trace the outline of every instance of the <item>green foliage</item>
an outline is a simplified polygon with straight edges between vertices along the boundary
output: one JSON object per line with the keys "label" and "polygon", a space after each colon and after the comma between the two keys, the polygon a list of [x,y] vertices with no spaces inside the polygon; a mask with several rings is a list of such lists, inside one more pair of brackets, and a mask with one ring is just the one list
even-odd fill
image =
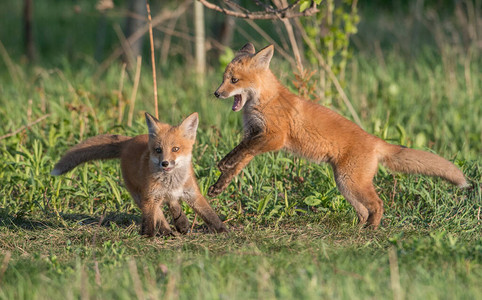
{"label": "green foliage", "polygon": [[315,1],[309,0],[301,0],[299,4],[299,11],[302,12],[309,8],[311,6],[312,2],[315,2],[319,6],[322,1],[323,0],[313,0]]}
{"label": "green foliage", "polygon": [[[303,20],[303,27],[310,41],[316,48],[323,57],[328,68],[330,68],[339,79],[344,86],[345,83],[345,71],[348,61],[351,56],[349,46],[351,36],[357,33],[357,26],[360,21],[356,4],[357,1],[350,0],[337,2],[333,0],[326,0],[320,8],[320,12],[313,18]],[[337,93],[322,69],[321,74],[318,79],[321,84],[321,92],[325,98],[330,99],[334,97]],[[307,46],[306,55],[311,64],[316,65],[320,63],[316,54],[312,52],[311,48]],[[308,1],[304,1],[299,5],[305,5]],[[325,99],[324,103],[330,103]]]}
{"label": "green foliage", "polygon": [[234,51],[230,48],[226,47],[225,46],[224,51],[219,57],[219,72],[224,72],[225,68],[234,57]]}

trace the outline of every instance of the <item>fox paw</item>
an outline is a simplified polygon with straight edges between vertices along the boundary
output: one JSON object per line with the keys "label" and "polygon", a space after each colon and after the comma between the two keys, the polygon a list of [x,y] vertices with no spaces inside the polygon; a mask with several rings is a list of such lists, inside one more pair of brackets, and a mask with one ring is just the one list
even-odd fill
{"label": "fox paw", "polygon": [[190,228],[189,222],[185,221],[187,222],[177,222],[176,221],[175,226],[177,230],[180,234],[187,234],[189,232]]}
{"label": "fox paw", "polygon": [[216,233],[225,233],[229,232],[229,231],[225,225],[223,223],[220,227],[215,230]]}
{"label": "fox paw", "polygon": [[157,236],[164,237],[175,237],[180,235],[180,233],[176,231],[168,230],[160,230],[157,235]]}
{"label": "fox paw", "polygon": [[228,167],[226,165],[226,161],[222,160],[218,163],[217,167],[218,165],[218,169],[222,172],[226,171],[227,169],[228,171]]}
{"label": "fox paw", "polygon": [[218,164],[218,169],[223,172],[227,170],[231,169],[235,167],[237,163],[237,160],[233,157],[224,157]]}
{"label": "fox paw", "polygon": [[215,185],[210,186],[208,190],[208,196],[210,197],[214,197],[220,194],[224,189],[217,186],[217,184],[213,184]]}

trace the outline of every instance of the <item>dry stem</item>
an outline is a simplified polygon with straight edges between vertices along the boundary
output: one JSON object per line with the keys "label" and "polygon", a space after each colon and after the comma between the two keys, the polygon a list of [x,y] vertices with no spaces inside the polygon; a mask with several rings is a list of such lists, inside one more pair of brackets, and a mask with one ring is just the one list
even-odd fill
{"label": "dry stem", "polygon": [[124,63],[122,67],[121,75],[119,84],[118,95],[118,122],[116,123],[120,124],[122,122],[123,114],[123,97],[122,93],[123,89],[125,72],[126,67],[126,63]]}
{"label": "dry stem", "polygon": [[151,52],[151,61],[152,65],[153,83],[154,99],[155,113],[155,117],[159,119],[158,112],[158,104],[157,85],[156,76],[155,61],[154,46],[152,28],[152,21],[150,7],[149,2],[150,1],[146,0],[146,6],[148,15],[149,27],[150,46]]}
{"label": "dry stem", "polygon": [[135,104],[137,91],[140,78],[141,63],[142,59],[140,55],[137,58],[137,62],[135,78],[134,84],[129,104],[130,104],[129,110],[128,121],[128,127],[132,126],[132,122]]}

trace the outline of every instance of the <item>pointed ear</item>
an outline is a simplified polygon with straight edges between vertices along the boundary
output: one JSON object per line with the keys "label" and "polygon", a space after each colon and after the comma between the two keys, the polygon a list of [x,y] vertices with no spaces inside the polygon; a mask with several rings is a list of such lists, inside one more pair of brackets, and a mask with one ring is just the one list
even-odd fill
{"label": "pointed ear", "polygon": [[274,45],[270,45],[260,50],[253,58],[255,64],[258,68],[262,68],[265,69],[269,68],[269,65],[274,53]]}
{"label": "pointed ear", "polygon": [[255,48],[253,44],[251,43],[246,43],[236,54],[236,56],[238,56],[246,54],[250,54],[251,55],[255,54]]}
{"label": "pointed ear", "polygon": [[147,125],[148,129],[148,132],[150,136],[156,136],[160,129],[160,127],[161,123],[153,116],[146,112],[145,115]]}
{"label": "pointed ear", "polygon": [[186,137],[193,140],[195,139],[199,121],[198,114],[196,111],[195,113],[193,113],[184,120],[179,126],[185,137]]}

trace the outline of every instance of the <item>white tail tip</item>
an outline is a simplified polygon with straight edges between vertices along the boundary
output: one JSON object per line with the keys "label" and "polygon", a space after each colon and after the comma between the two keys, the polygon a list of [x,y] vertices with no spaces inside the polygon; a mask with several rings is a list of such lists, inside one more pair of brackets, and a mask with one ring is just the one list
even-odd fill
{"label": "white tail tip", "polygon": [[457,185],[458,188],[462,189],[466,189],[471,187],[471,185],[466,181],[462,183]]}

